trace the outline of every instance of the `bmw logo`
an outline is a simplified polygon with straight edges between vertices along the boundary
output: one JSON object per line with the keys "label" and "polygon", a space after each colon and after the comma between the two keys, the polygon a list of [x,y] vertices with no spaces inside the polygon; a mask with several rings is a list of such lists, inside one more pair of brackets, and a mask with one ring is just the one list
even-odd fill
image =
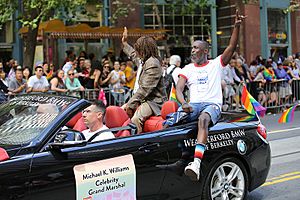
{"label": "bmw logo", "polygon": [[247,149],[246,143],[242,140],[238,140],[237,144],[237,148],[240,154],[243,155],[246,153]]}

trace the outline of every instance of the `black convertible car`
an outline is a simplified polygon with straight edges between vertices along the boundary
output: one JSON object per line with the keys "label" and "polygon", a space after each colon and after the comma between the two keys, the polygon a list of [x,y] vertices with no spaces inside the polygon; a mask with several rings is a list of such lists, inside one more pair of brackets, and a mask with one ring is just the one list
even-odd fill
{"label": "black convertible car", "polygon": [[[186,123],[182,122],[172,127],[162,129],[162,124],[168,114],[177,110],[178,106],[171,102],[166,102],[162,109],[162,116],[151,117],[145,124],[144,133],[140,134],[135,134],[136,129],[126,114],[121,108],[114,106],[108,107],[105,118],[106,127],[115,134],[116,138],[102,141],[92,142],[96,135],[87,141],[81,131],[85,129],[80,112],[91,104],[87,100],[68,97],[45,95],[27,95],[17,97],[6,103],[0,105],[0,200],[16,199],[47,200],[51,199],[56,200],[76,199],[85,200],[99,199],[103,200],[166,199],[174,200],[187,199],[201,199],[218,200],[232,199],[237,200],[244,199],[248,193],[261,185],[265,182],[270,166],[270,149],[266,136],[266,130],[257,117],[243,112],[235,113],[222,113],[222,118],[215,126],[210,127],[207,147],[201,167],[200,181],[194,182],[184,175],[183,171],[186,164],[193,159],[194,147],[196,143],[197,122]],[[183,154],[188,155],[183,159]]]}

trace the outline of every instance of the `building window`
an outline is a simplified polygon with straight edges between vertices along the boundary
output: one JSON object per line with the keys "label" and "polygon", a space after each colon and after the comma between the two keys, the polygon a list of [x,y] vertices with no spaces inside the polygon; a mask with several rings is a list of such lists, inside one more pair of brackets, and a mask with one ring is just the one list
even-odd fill
{"label": "building window", "polygon": [[[194,13],[184,13],[183,15],[182,9],[185,5],[173,5],[168,3],[166,4],[161,4],[157,3],[157,9],[155,9],[155,4],[152,3],[152,1],[145,1],[144,6],[144,27],[147,29],[158,29],[161,27],[169,30],[168,35],[169,35],[168,44],[172,46],[173,45],[177,47],[190,47],[193,40],[199,39],[207,41],[210,41],[210,9],[208,8],[204,9],[196,8]],[[160,18],[161,24],[160,26],[155,10],[158,10],[158,14]]]}
{"label": "building window", "polygon": [[269,43],[272,44],[284,44],[288,42],[287,37],[287,18],[285,14],[283,13],[281,9],[275,9],[269,8],[268,11],[268,35]]}

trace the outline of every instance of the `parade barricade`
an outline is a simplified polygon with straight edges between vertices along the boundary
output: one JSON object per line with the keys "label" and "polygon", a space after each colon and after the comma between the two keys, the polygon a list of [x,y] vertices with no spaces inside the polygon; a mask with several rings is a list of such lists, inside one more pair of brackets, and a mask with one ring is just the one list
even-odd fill
{"label": "parade barricade", "polygon": [[[264,83],[260,81],[256,82],[247,83],[247,88],[250,93],[259,103],[270,111],[275,112],[279,112],[284,108],[288,107],[300,101],[300,80],[298,79],[294,79],[290,81],[284,80],[275,80],[271,82],[266,82]],[[228,110],[234,110],[233,106],[230,106]],[[235,105],[233,100],[231,100],[231,105]]]}
{"label": "parade barricade", "polygon": [[[47,94],[59,95],[70,96],[86,99],[90,101],[99,100],[103,101],[106,106],[113,105],[121,106],[124,104],[131,98],[132,94],[132,90],[125,87],[121,87],[123,88],[119,88],[112,90],[111,88],[95,89],[86,89],[83,91],[76,90],[67,92],[65,93],[53,91],[48,91]],[[15,95],[8,95],[8,99],[14,98],[15,96],[19,96],[14,94]],[[34,91],[33,93],[30,94],[34,94]],[[114,92],[117,91],[119,92]]]}
{"label": "parade barricade", "polygon": [[[296,103],[300,103],[300,80],[294,79],[289,82],[285,80],[276,80],[272,82],[255,82],[247,83],[247,88],[251,95],[263,106],[273,113],[280,112],[284,108],[288,107]],[[91,101],[98,100],[102,100],[106,106],[113,105],[121,106],[125,104],[131,98],[132,94],[132,90],[125,87],[114,89],[111,88],[95,89],[86,89],[83,91],[74,91],[63,93],[52,91],[48,91],[49,94],[61,95],[74,96],[79,98],[83,98]],[[242,87],[242,85],[237,85],[233,87],[237,95],[233,96],[227,100],[225,100],[223,104],[229,106],[225,110],[231,111],[243,109],[240,102]],[[12,98],[17,95],[9,95],[7,99]]]}

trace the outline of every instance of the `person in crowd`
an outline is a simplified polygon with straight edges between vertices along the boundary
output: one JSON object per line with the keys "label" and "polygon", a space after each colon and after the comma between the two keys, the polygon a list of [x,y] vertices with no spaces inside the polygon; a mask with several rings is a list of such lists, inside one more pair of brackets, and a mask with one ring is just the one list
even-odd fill
{"label": "person in crowd", "polygon": [[62,70],[58,70],[55,74],[53,78],[52,78],[50,82],[51,88],[51,90],[59,93],[64,93],[68,92],[68,90],[65,84],[64,83],[64,71]]}
{"label": "person in crowd", "polygon": [[179,55],[172,55],[169,60],[169,62],[170,66],[166,69],[166,74],[170,74],[173,70],[172,75],[175,85],[175,87],[178,81],[178,77],[181,71],[181,67],[180,69],[181,63],[181,59]]}
{"label": "person in crowd", "polygon": [[100,73],[100,70],[101,66],[100,62],[93,62],[93,66],[92,63],[89,61],[91,60],[86,60],[86,62],[84,74],[86,75],[85,78],[85,87],[88,89],[95,89],[100,87],[100,82],[99,80],[101,71]]}
{"label": "person in crowd", "polygon": [[299,74],[300,70],[297,68],[296,64],[297,63],[293,60],[289,62],[288,65],[288,73],[290,77],[296,80],[299,80],[300,79]]}
{"label": "person in crowd", "polygon": [[258,64],[256,60],[253,60],[250,64],[249,70],[250,72],[250,76],[251,80],[255,79],[255,78],[257,74],[258,68]]}
{"label": "person in crowd", "polygon": [[158,54],[158,48],[155,41],[152,37],[143,36],[138,39],[134,45],[134,49],[129,45],[127,41],[128,34],[126,26],[124,29],[123,36],[122,38],[123,50],[131,59],[135,61],[138,67],[142,62],[142,70],[138,81],[139,87],[137,90],[124,107],[127,113],[131,117],[131,121],[137,126],[137,133],[141,133],[143,130],[143,124],[150,116],[155,115],[160,115],[160,111],[163,104],[167,99],[164,87],[163,76],[163,71],[161,65],[160,58]]}
{"label": "person in crowd", "polygon": [[277,64],[272,57],[269,57],[267,60],[267,65],[268,63],[272,65],[273,69],[277,69]]}
{"label": "person in crowd", "polygon": [[6,73],[4,71],[4,67],[2,62],[0,62],[0,78],[3,82],[6,78]]}
{"label": "person in crowd", "polygon": [[269,82],[275,82],[277,78],[272,65],[269,63],[268,62],[265,68],[263,67],[262,67],[264,70],[263,75],[265,80]]}
{"label": "person in crowd", "polygon": [[233,58],[232,58],[229,63],[228,65],[231,70],[231,74],[230,72],[229,75],[232,75],[234,82],[233,86],[235,91],[234,102],[235,100],[235,106],[236,106],[235,110],[239,110],[241,106],[240,103],[240,98],[242,90],[242,87],[241,87],[244,82],[242,81],[236,73],[237,60]]}
{"label": "person in crowd", "polygon": [[113,74],[111,73],[110,68],[109,62],[108,61],[103,63],[103,67],[100,77],[100,86],[103,88],[108,88],[109,86],[110,80]]}
{"label": "person in crowd", "polygon": [[277,106],[278,104],[278,93],[276,85],[277,84],[276,82],[278,81],[272,65],[271,63],[267,63],[265,69],[264,67],[263,76],[264,78],[268,84],[268,88],[266,90],[267,101],[267,105],[272,106]]}
{"label": "person in crowd", "polygon": [[[189,113],[188,120],[194,120],[198,119],[198,131],[196,147],[195,148],[194,161],[189,164],[185,169],[185,173],[191,180],[198,181],[200,176],[200,171],[201,161],[205,152],[209,125],[217,123],[221,115],[222,98],[221,79],[221,73],[222,67],[226,66],[230,61],[235,49],[237,45],[240,27],[241,22],[245,19],[245,16],[239,15],[238,11],[236,11],[235,23],[232,35],[228,47],[224,50],[223,54],[212,60],[208,60],[209,46],[207,42],[198,40],[193,42],[191,54],[192,62],[191,64],[185,66],[182,70],[176,88],[177,99],[182,105],[179,109],[179,111],[183,111]],[[183,91],[186,84],[188,85],[190,92],[190,103],[186,102],[183,95]]]}
{"label": "person in crowd", "polygon": [[[107,59],[110,65],[110,67],[112,67],[116,59],[115,57],[113,48],[109,48],[107,51],[106,55],[103,56],[104,59],[105,57],[106,61]],[[113,70],[113,69],[114,68],[110,69]]]}
{"label": "person in crowd", "polygon": [[14,78],[15,76],[15,71],[18,65],[18,62],[17,61],[12,59],[10,62],[10,70],[7,76],[8,80],[8,81]]}
{"label": "person in crowd", "polygon": [[23,69],[23,77],[26,81],[27,83],[32,74],[31,69],[27,66],[26,65]]}
{"label": "person in crowd", "polygon": [[76,68],[76,71],[79,73],[83,72],[84,68],[85,58],[83,57],[79,57],[78,60],[78,64]]}
{"label": "person in crowd", "polygon": [[105,95],[105,97],[109,104],[110,105],[113,103],[111,102],[115,102],[114,98],[109,90],[106,90],[109,88],[110,80],[112,76],[112,74],[110,70],[111,68],[109,64],[109,61],[105,60],[103,62],[103,68],[101,68],[100,81],[100,87],[103,88]]}
{"label": "person in crowd", "polygon": [[124,77],[125,83],[123,83],[120,85],[124,88],[130,89],[126,86],[127,81],[126,80],[125,70],[126,68],[126,62],[121,62],[120,65],[120,71],[124,73],[124,75],[125,79]]}
{"label": "person in crowd", "polygon": [[23,79],[23,71],[21,66],[18,66],[15,73],[15,79],[14,77],[11,81],[10,79],[9,85],[8,87],[10,91],[14,94],[24,94],[26,93],[27,85],[26,81],[27,80]]}
{"label": "person in crowd", "polygon": [[236,61],[235,59],[231,59],[229,64],[225,66],[222,70],[221,81],[222,79],[222,85],[223,95],[225,99],[225,103],[223,106],[224,110],[228,110],[227,109],[232,102],[232,99],[234,99],[236,103],[236,109],[240,108],[239,107],[239,98],[235,98],[236,94],[235,90],[234,89],[234,85],[235,85],[233,72],[230,67],[234,67],[236,63]]}
{"label": "person in crowd", "polygon": [[73,51],[71,50],[66,50],[65,52],[67,56],[66,57],[64,61],[64,65],[65,64],[71,60],[74,60],[76,57]]}
{"label": "person in crowd", "polygon": [[125,79],[125,75],[123,71],[120,70],[120,65],[119,61],[115,61],[114,64],[114,70],[110,73],[112,74],[110,80],[110,88],[112,88],[111,92],[114,97],[115,101],[116,99],[116,104],[124,103],[123,102],[123,96],[125,91],[124,90],[122,87],[122,85],[126,83]]}
{"label": "person in crowd", "polygon": [[278,67],[279,68],[275,69],[275,73],[277,78],[283,80],[279,87],[279,97],[280,97],[282,101],[281,103],[285,105],[288,101],[288,100],[292,94],[292,90],[290,84],[292,83],[292,79],[291,78],[283,67],[283,65],[282,63],[278,63]]}
{"label": "person in crowd", "polygon": [[65,84],[67,88],[71,93],[70,94],[71,96],[75,96],[79,97],[81,95],[76,91],[84,91],[84,87],[83,87],[78,79],[78,78],[75,77],[75,74],[73,69],[72,69],[68,71],[68,76],[65,81]]}
{"label": "person in crowd", "polygon": [[[91,89],[93,88],[93,83],[94,83],[93,79],[91,82],[90,78],[90,74],[92,70],[91,65],[91,61],[88,59],[87,58],[84,62],[84,67],[82,73],[82,78],[78,79],[81,81],[81,85],[86,88]],[[90,82],[89,85],[89,87],[87,87],[88,82]]]}
{"label": "person in crowd", "polygon": [[126,61],[126,67],[124,71],[126,79],[126,86],[132,90],[133,90],[135,81],[136,79],[136,71],[134,71],[134,63],[130,59]]}
{"label": "person in crowd", "polygon": [[295,54],[295,62],[298,69],[299,71],[300,69],[300,52],[299,52]]}
{"label": "person in crowd", "polygon": [[52,78],[53,76],[53,70],[50,70],[50,66],[45,60],[42,65],[43,67],[43,76],[46,76],[46,78],[49,82]]}
{"label": "person in crowd", "polygon": [[291,84],[293,98],[293,102],[295,102],[300,99],[299,85],[299,82],[296,80],[300,80],[299,74],[300,72],[300,70],[297,68],[295,60],[291,60],[293,61],[288,61],[288,68],[286,70],[288,74],[293,80]]}
{"label": "person in crowd", "polygon": [[257,87],[258,99],[257,99],[259,103],[263,106],[267,106],[267,96],[265,92],[264,87],[266,83],[266,81],[263,74],[264,70],[265,70],[263,66],[261,67],[259,67],[257,71],[257,74],[253,80],[253,83],[258,83]]}
{"label": "person in crowd", "polygon": [[250,82],[249,73],[244,66],[242,60],[240,59],[238,59],[236,60],[237,64],[235,68],[235,71],[237,75],[242,81],[242,82],[247,83],[249,83]]}
{"label": "person in crowd", "polygon": [[87,59],[88,57],[86,52],[85,51],[81,51],[79,54],[78,59],[79,62],[80,58],[82,58]]}
{"label": "person in crowd", "polygon": [[42,76],[43,72],[43,67],[41,65],[37,65],[35,69],[35,75],[30,77],[28,81],[28,84],[27,93],[34,92],[47,92],[49,89],[49,84],[45,76]]}
{"label": "person in crowd", "polygon": [[242,54],[237,51],[235,51],[232,57],[232,58],[236,60],[237,59],[239,59],[243,62],[241,63],[246,63],[246,59],[244,58]]}
{"label": "person in crowd", "polygon": [[74,63],[75,59],[74,57],[69,57],[68,61],[66,62],[62,68],[62,69],[64,72],[64,76],[67,77],[67,73],[72,67]]}
{"label": "person in crowd", "polygon": [[[88,128],[87,130],[83,130],[82,132],[85,137],[86,140],[89,140],[95,133],[106,130],[109,128],[103,124],[103,122],[105,115],[106,108],[102,101],[96,101],[92,103],[92,105],[86,108],[82,111],[82,116],[85,124]],[[102,140],[111,139],[115,137],[113,133],[109,131],[106,131],[101,133],[92,141],[98,141]]]}
{"label": "person in crowd", "polygon": [[11,69],[15,62],[14,59],[11,59],[7,62],[6,63],[4,67],[4,72],[8,75]]}
{"label": "person in crowd", "polygon": [[256,58],[256,60],[258,64],[258,66],[262,66],[265,65],[263,58],[261,55],[257,55]]}

